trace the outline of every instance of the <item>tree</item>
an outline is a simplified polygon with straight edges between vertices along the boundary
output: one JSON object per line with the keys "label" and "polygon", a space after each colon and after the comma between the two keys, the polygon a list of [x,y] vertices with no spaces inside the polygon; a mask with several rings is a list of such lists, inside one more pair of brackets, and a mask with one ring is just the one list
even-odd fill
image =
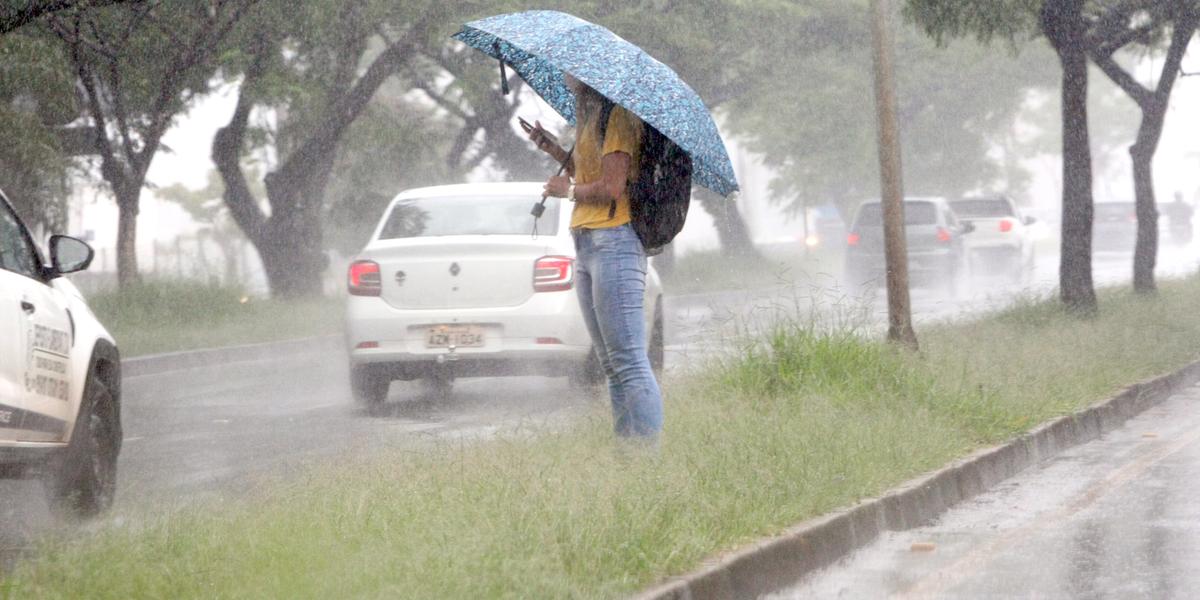
{"label": "tree", "polygon": [[[860,201],[880,195],[875,146],[874,106],[869,93],[871,68],[865,3],[847,3],[859,11],[857,20],[831,19],[831,26],[843,28],[830,36],[827,46],[802,53],[789,53],[763,65],[771,74],[763,84],[732,105],[732,125],[780,174],[773,186],[778,199],[797,213],[805,207],[833,203],[847,220]],[[1054,75],[1045,65],[1048,52],[1028,51],[1016,56],[998,56],[987,47],[967,41],[943,49],[911,27],[899,27],[896,32],[898,107],[904,154],[904,186],[914,194],[957,196],[972,191],[1000,189],[1018,195],[1028,176],[995,153],[1012,146],[1011,133],[1032,91],[1050,86]]]}
{"label": "tree", "polygon": [[175,118],[186,109],[195,97],[209,91],[215,60],[228,33],[258,0],[212,0],[202,3],[183,0],[148,3],[132,3],[107,10],[95,10],[89,2],[81,2],[73,9],[45,17],[45,25],[61,40],[82,90],[85,117],[90,121],[95,151],[100,157],[100,172],[115,196],[119,211],[117,252],[118,280],[123,287],[139,278],[136,248],[137,222],[141,194],[151,162],[161,147],[161,139]]}
{"label": "tree", "polygon": [[1060,268],[1060,298],[1067,309],[1081,315],[1093,315],[1097,310],[1091,264],[1092,220],[1093,216],[1092,173],[1087,116],[1088,58],[1087,36],[1088,22],[1084,12],[1085,0],[907,0],[906,8],[909,16],[941,43],[948,38],[972,35],[985,42],[994,38],[1007,39],[1012,43],[1041,33],[1058,55],[1061,70],[1061,88],[1063,177],[1062,226]]}
{"label": "tree", "polygon": [[[385,81],[409,65],[420,44],[431,34],[431,23],[446,20],[446,8],[436,1],[400,3],[365,0],[338,2],[329,1],[295,5],[283,2],[272,3],[273,14],[242,37],[243,77],[234,114],[213,140],[212,156],[225,184],[225,200],[233,216],[260,255],[273,296],[289,298],[320,294],[320,276],[326,265],[322,225],[326,191],[340,141]],[[264,178],[270,212],[265,213],[250,194],[241,159],[247,147],[250,113],[256,108],[274,108],[282,123],[273,140],[280,161]]]}
{"label": "tree", "polygon": [[84,8],[91,8],[138,0],[27,0],[23,2],[19,0],[11,0],[0,4],[0,36],[30,23],[42,17],[55,12]]}
{"label": "tree", "polygon": [[4,143],[0,145],[0,189],[4,190],[23,219],[36,229],[40,226],[60,231],[66,224],[67,179],[71,169],[71,162],[62,148],[57,133],[61,127],[79,118],[70,68],[61,49],[55,41],[25,30],[0,37],[0,131],[4,132]]}
{"label": "tree", "polygon": [[[1099,68],[1136,103],[1142,114],[1135,142],[1129,149],[1132,162],[1138,229],[1134,258],[1133,283],[1135,291],[1146,294],[1156,291],[1154,273],[1158,244],[1158,216],[1153,182],[1152,163],[1164,125],[1171,92],[1179,74],[1183,57],[1200,21],[1200,3],[1192,0],[1130,0],[1109,6],[1093,17],[1087,52]],[[1118,51],[1132,43],[1152,48],[1169,28],[1170,32],[1166,55],[1156,85],[1151,89],[1139,82],[1129,70],[1121,66],[1114,56]]]}

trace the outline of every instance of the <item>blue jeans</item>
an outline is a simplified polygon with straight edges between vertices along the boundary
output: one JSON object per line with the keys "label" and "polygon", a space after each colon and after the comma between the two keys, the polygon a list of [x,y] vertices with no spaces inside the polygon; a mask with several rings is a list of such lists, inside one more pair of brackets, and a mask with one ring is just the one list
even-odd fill
{"label": "blue jeans", "polygon": [[616,435],[624,437],[656,437],[662,428],[663,416],[661,393],[653,373],[648,356],[644,301],[647,267],[647,259],[642,245],[630,224],[612,228],[575,230],[574,241],[577,255],[576,270],[578,296],[584,319],[599,360],[608,379]]}

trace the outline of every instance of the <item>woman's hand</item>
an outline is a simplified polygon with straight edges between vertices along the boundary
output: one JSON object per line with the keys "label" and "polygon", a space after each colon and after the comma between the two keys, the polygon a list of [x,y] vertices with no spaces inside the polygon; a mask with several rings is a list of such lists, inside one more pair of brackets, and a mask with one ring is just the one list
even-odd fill
{"label": "woman's hand", "polygon": [[549,178],[544,187],[544,192],[545,196],[563,198],[567,197],[571,181],[569,177],[565,176],[553,176]]}
{"label": "woman's hand", "polygon": [[538,149],[546,153],[559,162],[562,162],[565,151],[558,143],[556,136],[548,132],[541,126],[540,121],[535,121],[534,127],[528,134],[529,139],[534,142]]}

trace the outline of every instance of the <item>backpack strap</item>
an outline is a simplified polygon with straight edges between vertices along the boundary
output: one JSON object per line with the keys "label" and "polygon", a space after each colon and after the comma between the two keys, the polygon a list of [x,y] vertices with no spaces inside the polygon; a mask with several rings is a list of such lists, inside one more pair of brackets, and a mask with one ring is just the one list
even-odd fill
{"label": "backpack strap", "polygon": [[[608,122],[612,112],[615,107],[615,103],[605,98],[601,106],[599,117],[598,130],[602,154],[608,126]],[[610,220],[614,218],[617,210],[617,200],[615,199],[610,202],[609,217]]]}

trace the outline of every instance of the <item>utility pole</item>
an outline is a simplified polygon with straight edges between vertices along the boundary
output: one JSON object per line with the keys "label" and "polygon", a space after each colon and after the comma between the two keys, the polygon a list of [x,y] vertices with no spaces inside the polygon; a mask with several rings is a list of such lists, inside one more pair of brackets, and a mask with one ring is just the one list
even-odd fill
{"label": "utility pole", "polygon": [[912,323],[908,278],[906,239],[905,235],[900,140],[896,112],[896,97],[894,73],[894,49],[890,3],[886,0],[870,0],[874,57],[874,77],[877,114],[878,146],[881,180],[883,228],[885,247],[886,281],[889,319],[888,340],[913,351],[919,349]]}

